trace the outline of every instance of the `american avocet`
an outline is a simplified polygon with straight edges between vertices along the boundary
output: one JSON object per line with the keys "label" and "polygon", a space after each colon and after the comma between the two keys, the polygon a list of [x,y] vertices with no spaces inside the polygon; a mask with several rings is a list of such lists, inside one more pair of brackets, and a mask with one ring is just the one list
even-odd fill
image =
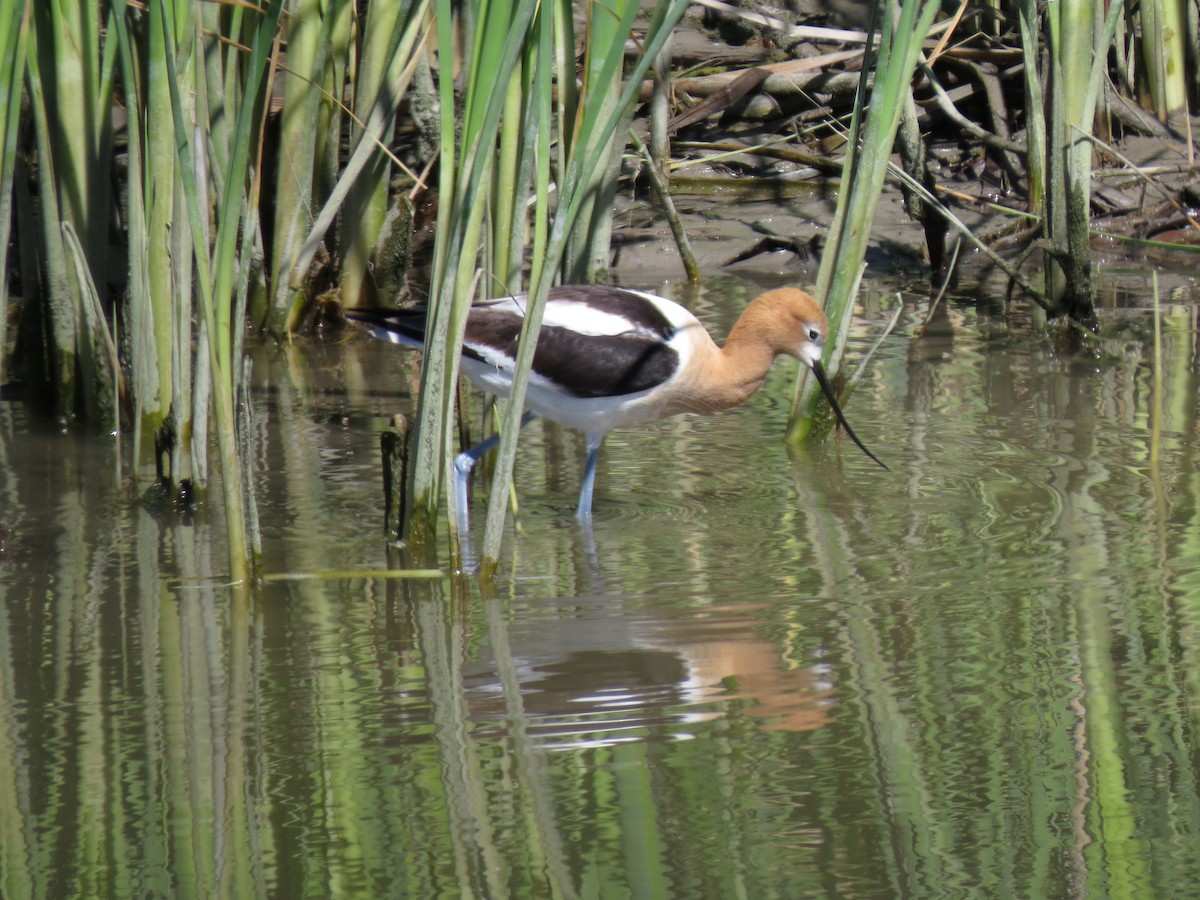
{"label": "american avocet", "polygon": [[[827,328],[826,317],[810,294],[794,288],[771,289],[754,299],[744,310],[721,349],[694,315],[678,304],[652,294],[607,286],[558,286],[549,293],[525,401],[528,409],[521,425],[540,415],[584,432],[588,451],[577,513],[582,519],[590,516],[598,452],[606,433],[618,427],[652,422],[681,413],[706,413],[737,406],[760,388],[776,355],[791,355],[810,367],[846,433],[870,459],[886,468],[857,438],[841,411],[820,361]],[[526,298],[518,296],[477,302],[469,313],[462,359],[462,369],[482,391],[508,397]],[[413,346],[423,345],[425,310],[347,310],[348,316],[363,321],[376,337]],[[467,508],[467,482],[474,463],[499,443],[494,435],[456,458],[456,497],[461,515]]]}

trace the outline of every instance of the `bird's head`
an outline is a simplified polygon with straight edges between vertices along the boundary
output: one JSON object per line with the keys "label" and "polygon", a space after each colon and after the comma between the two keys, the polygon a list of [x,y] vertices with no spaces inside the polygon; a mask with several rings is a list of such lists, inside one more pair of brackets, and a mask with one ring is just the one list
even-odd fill
{"label": "bird's head", "polygon": [[779,288],[760,295],[753,304],[764,314],[762,318],[763,330],[771,333],[764,336],[774,352],[796,357],[811,368],[821,363],[828,326],[826,318],[820,306],[812,296],[798,288]]}
{"label": "bird's head", "polygon": [[759,300],[772,308],[777,321],[783,323],[776,350],[796,357],[811,369],[840,424],[858,447],[870,458],[883,468],[888,468],[863,445],[845,419],[823,366],[823,353],[828,330],[828,323],[825,315],[815,298],[803,291],[795,288],[782,288],[762,294]]}

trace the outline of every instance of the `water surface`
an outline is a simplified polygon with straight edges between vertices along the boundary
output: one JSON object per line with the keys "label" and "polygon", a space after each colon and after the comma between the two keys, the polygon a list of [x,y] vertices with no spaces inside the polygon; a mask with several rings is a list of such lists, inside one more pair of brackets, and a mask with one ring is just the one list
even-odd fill
{"label": "water surface", "polygon": [[[405,581],[363,577],[273,582],[248,597],[227,587],[218,513],[203,508],[187,521],[137,502],[129,485],[114,482],[116,445],[104,437],[57,430],[9,401],[0,411],[0,894],[7,898],[64,896],[669,897],[1188,895],[1200,881],[1200,760],[1196,729],[1200,540],[1194,299],[1163,309],[1161,366],[1153,366],[1153,317],[1147,310],[1112,312],[1103,340],[1077,351],[972,301],[954,300],[927,321],[927,300],[909,299],[846,404],[847,416],[890,473],[835,437],[792,458],[781,443],[793,370],[779,364],[764,391],[739,410],[615,433],[604,447],[592,528],[572,517],[583,461],[582,438],[551,425],[528,428],[517,475],[521,506],[493,588],[453,578]],[[299,575],[402,564],[383,538],[377,436],[390,412],[412,410],[412,367],[391,348],[351,340],[257,351],[253,448],[267,572]],[[695,305],[714,333],[724,334],[755,288],[718,278]],[[870,293],[846,354],[853,366],[867,356],[901,301]]]}

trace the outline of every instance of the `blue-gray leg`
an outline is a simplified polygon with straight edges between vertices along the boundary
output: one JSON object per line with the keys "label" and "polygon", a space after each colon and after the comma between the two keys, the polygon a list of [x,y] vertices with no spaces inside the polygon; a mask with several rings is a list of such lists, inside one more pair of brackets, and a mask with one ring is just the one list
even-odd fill
{"label": "blue-gray leg", "polygon": [[[455,460],[455,499],[457,510],[457,519],[460,536],[466,537],[469,526],[469,500],[468,487],[471,470],[478,460],[498,446],[500,435],[494,434],[482,442],[458,454]],[[519,424],[522,428],[536,417],[535,413],[526,411]]]}
{"label": "blue-gray leg", "polygon": [[599,449],[604,439],[604,433],[588,433],[587,438],[587,456],[577,511],[577,517],[581,519],[590,519],[591,511]]}

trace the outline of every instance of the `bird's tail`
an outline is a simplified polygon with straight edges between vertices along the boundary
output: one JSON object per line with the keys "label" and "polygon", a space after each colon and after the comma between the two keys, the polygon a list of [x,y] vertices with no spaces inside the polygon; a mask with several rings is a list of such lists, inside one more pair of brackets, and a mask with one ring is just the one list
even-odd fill
{"label": "bird's tail", "polygon": [[419,307],[407,309],[360,308],[343,310],[346,317],[361,322],[374,337],[407,346],[422,346],[424,342],[427,309]]}

